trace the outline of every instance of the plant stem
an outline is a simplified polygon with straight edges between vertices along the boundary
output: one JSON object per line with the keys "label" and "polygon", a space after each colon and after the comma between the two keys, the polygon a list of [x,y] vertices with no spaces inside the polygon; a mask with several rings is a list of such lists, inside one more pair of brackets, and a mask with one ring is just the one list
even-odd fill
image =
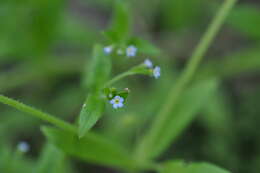
{"label": "plant stem", "polygon": [[136,74],[134,72],[128,71],[123,73],[122,73],[118,75],[109,81],[103,86],[106,87],[107,87],[120,80],[128,76]]}
{"label": "plant stem", "polygon": [[76,132],[76,128],[72,125],[71,124],[64,121],[49,114],[45,113],[41,111],[26,105],[15,100],[2,95],[0,95],[0,102],[4,104],[8,105],[17,109],[21,111],[29,114],[40,119],[48,122],[62,129],[73,132]]}
{"label": "plant stem", "polygon": [[105,84],[104,87],[107,87],[120,80],[128,76],[134,75],[137,74],[142,74],[144,73],[139,71],[141,67],[141,70],[144,65],[142,64],[139,65],[135,66],[131,68],[131,69],[116,76]]}
{"label": "plant stem", "polygon": [[161,133],[160,133],[163,128],[166,124],[171,115],[172,110],[176,104],[182,93],[194,75],[202,59],[209,47],[223,23],[229,12],[235,4],[237,0],[225,0],[225,1],[209,26],[206,32],[192,54],[190,59],[180,77],[177,82],[172,88],[169,93],[169,95],[164,105],[156,117],[152,124],[150,129],[146,135],[137,147],[136,151],[137,157],[139,157],[143,160],[149,159],[156,156],[151,156],[152,152],[153,146]]}

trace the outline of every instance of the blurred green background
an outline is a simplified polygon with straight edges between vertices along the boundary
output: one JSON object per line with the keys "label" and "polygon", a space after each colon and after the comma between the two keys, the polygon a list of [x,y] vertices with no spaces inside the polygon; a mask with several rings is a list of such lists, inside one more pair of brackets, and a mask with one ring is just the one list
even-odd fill
{"label": "blurred green background", "polygon": [[[82,85],[82,76],[88,64],[91,54],[93,44],[106,42],[101,32],[107,28],[110,22],[113,11],[113,0],[23,0],[0,0],[0,93],[11,97],[72,122],[76,119],[86,96],[86,92]],[[256,0],[240,0],[229,16],[227,20],[207,54],[195,77],[194,82],[210,78],[216,78],[219,82],[218,88],[210,97],[207,102],[201,103],[200,111],[192,112],[197,116],[182,134],[160,158],[161,161],[170,158],[183,159],[187,161],[207,161],[215,164],[237,173],[258,173],[260,169],[260,108],[259,104],[260,98],[260,2]],[[130,147],[136,143],[166,97],[172,84],[178,77],[192,51],[207,27],[222,1],[218,0],[129,0],[133,34],[149,41],[161,49],[162,54],[152,59],[162,67],[162,77],[156,81],[147,77],[132,77],[118,84],[119,87],[129,87],[131,91],[127,104],[123,110],[115,111],[108,106],[105,115],[97,124],[94,130],[112,139]],[[42,122],[10,108],[0,105],[0,162],[5,163],[2,158],[8,158],[15,149],[18,141],[28,141],[32,149],[26,154],[24,162],[17,166],[17,171],[30,170],[30,166],[41,157],[41,153],[46,141],[39,128]],[[67,172],[115,172],[115,170],[86,163],[70,156]],[[183,110],[192,111],[192,106],[203,93],[203,89],[198,88],[195,95],[189,96],[184,105]],[[113,74],[124,71],[130,64],[113,68]]]}

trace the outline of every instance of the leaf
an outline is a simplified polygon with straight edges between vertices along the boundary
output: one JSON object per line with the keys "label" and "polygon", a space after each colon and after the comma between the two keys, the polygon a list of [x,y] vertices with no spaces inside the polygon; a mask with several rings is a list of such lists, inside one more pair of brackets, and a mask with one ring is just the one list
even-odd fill
{"label": "leaf", "polygon": [[89,95],[80,113],[79,122],[78,134],[81,139],[85,134],[86,134],[89,129],[93,127],[101,116],[104,110],[105,105],[105,101],[104,100],[101,96],[100,92],[99,92],[95,94],[89,94]]}
{"label": "leaf", "polygon": [[[203,107],[207,105],[208,101],[213,93],[214,93],[217,87],[217,80],[207,80],[200,82],[185,91],[182,97],[176,105],[175,109],[172,110],[170,118],[166,122],[160,130],[157,136],[153,137],[155,140],[151,141],[149,137],[145,138],[144,142],[140,145],[139,152],[142,153],[148,153],[148,158],[154,158],[158,156],[168,148],[176,139],[188,126]],[[152,135],[154,134],[149,134]]]}
{"label": "leaf", "polygon": [[162,173],[198,173],[231,173],[228,171],[223,169],[209,163],[195,163],[187,164],[182,161],[171,161],[167,163],[165,163],[163,169],[159,172]]}
{"label": "leaf", "polygon": [[41,0],[39,1],[32,1],[32,5],[31,10],[35,15],[30,15],[30,20],[29,20],[31,25],[29,29],[29,34],[30,32],[29,38],[32,38],[32,46],[35,46],[30,50],[33,51],[38,51],[35,53],[45,53],[53,43],[55,40],[55,36],[59,28],[58,28],[60,24],[59,22],[61,18],[63,10],[65,9],[65,1],[63,0]]}
{"label": "leaf", "polygon": [[92,92],[100,91],[103,87],[104,84],[107,80],[110,74],[111,70],[111,62],[110,57],[104,54],[103,47],[100,45],[95,45],[94,48],[92,60],[83,77],[83,84]]}
{"label": "leaf", "polygon": [[255,39],[260,39],[260,21],[259,23],[260,13],[259,8],[255,7],[257,6],[249,5],[237,5],[231,12],[230,16],[228,17],[227,22],[231,26],[250,38]]}
{"label": "leaf", "polygon": [[149,41],[137,38],[134,37],[129,40],[129,45],[134,45],[138,48],[138,52],[145,54],[157,56],[160,54],[160,50],[155,46],[151,43]]}
{"label": "leaf", "polygon": [[67,165],[65,165],[65,155],[52,144],[48,143],[44,146],[44,147],[43,151],[42,151],[36,167],[35,173],[66,173],[67,168],[66,170]]}
{"label": "leaf", "polygon": [[135,161],[132,159],[130,154],[119,145],[108,140],[102,137],[90,132],[86,134],[83,138],[79,140],[77,136],[71,132],[63,131],[58,129],[47,127],[41,128],[46,138],[47,136],[48,141],[52,143],[60,149],[66,153],[70,155],[81,159],[87,162],[93,163],[101,165],[109,166],[126,170],[127,169],[131,169],[135,167]]}
{"label": "leaf", "polygon": [[85,85],[89,90],[89,94],[80,113],[79,120],[79,125],[78,134],[80,138],[84,136],[87,131],[92,127],[94,126],[97,121],[101,116],[104,110],[104,100],[102,97],[101,93],[103,89],[105,83],[110,75],[111,67],[110,57],[104,54],[102,47],[103,46],[97,45],[94,48],[93,59],[90,65],[89,69],[85,75],[86,76],[88,76],[83,79],[85,81],[83,81]]}
{"label": "leaf", "polygon": [[123,41],[127,41],[125,40],[129,37],[130,29],[130,14],[125,1],[117,0],[115,1],[114,12],[112,22],[110,27],[111,28],[104,32],[104,35],[112,41],[112,42],[117,43]]}

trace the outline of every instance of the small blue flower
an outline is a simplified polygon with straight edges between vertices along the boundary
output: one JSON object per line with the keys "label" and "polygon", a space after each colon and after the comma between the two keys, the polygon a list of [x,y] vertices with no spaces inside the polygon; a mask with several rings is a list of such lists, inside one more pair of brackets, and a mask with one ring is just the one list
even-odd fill
{"label": "small blue flower", "polygon": [[123,101],[124,103],[124,98],[123,98],[119,96],[115,96],[111,101],[110,99],[110,102],[113,106],[114,109],[120,108],[124,106]]}
{"label": "small blue flower", "polygon": [[159,66],[156,66],[153,70],[153,75],[156,79],[160,77],[161,73],[160,72],[161,70]]}
{"label": "small blue flower", "polygon": [[136,56],[137,50],[137,48],[135,46],[131,45],[127,47],[126,52],[127,57],[132,57]]}
{"label": "small blue flower", "polygon": [[28,142],[23,141],[19,142],[19,143],[17,147],[19,151],[25,153],[29,151],[30,147],[31,146],[27,143]]}
{"label": "small blue flower", "polygon": [[110,54],[113,50],[113,46],[112,45],[104,47],[104,49],[103,49],[106,54]]}
{"label": "small blue flower", "polygon": [[151,60],[150,59],[146,59],[144,62],[145,66],[148,68],[152,68],[153,66],[153,64]]}

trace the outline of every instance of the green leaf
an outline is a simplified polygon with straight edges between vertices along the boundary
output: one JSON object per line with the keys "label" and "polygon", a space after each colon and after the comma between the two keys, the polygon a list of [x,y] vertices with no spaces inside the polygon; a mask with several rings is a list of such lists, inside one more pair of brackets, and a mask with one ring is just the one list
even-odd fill
{"label": "green leaf", "polygon": [[253,39],[260,39],[260,21],[259,23],[260,13],[259,8],[255,7],[257,6],[249,5],[239,5],[235,8],[233,9],[227,21],[231,26],[239,31],[245,35]]}
{"label": "green leaf", "polygon": [[89,90],[89,94],[80,113],[78,134],[80,138],[84,136],[87,131],[92,127],[94,126],[97,121],[101,116],[104,110],[104,99],[103,99],[101,94],[104,87],[104,85],[108,78],[110,74],[111,70],[111,65],[110,56],[105,55],[103,49],[101,45],[96,45],[94,48],[93,58],[92,61],[83,81],[85,85]]}
{"label": "green leaf", "polygon": [[38,162],[36,168],[35,172],[38,173],[66,173],[67,171],[66,172],[67,165],[65,165],[65,155],[52,144],[48,143],[44,146],[44,147],[43,151],[42,151]]}
{"label": "green leaf", "polygon": [[78,138],[75,133],[60,130],[55,128],[46,127],[42,128],[42,129],[49,142],[53,143],[53,144],[66,153],[70,155],[81,159],[87,162],[118,168],[125,169],[123,170],[129,169],[129,170],[135,167],[135,162],[127,151],[119,145],[108,140],[100,136],[90,132],[88,133],[80,140]]}
{"label": "green leaf", "polygon": [[95,45],[93,53],[92,61],[91,61],[89,66],[86,71],[83,78],[83,84],[92,92],[100,91],[104,86],[104,84],[107,80],[110,74],[111,70],[111,61],[109,56],[105,55],[105,54],[101,45]]}
{"label": "green leaf", "polygon": [[[176,105],[175,109],[172,110],[170,118],[166,122],[160,130],[160,131],[156,137],[152,136],[157,140],[150,141],[150,136],[146,136],[145,140],[143,142],[138,149],[137,153],[139,153],[140,157],[146,157],[153,158],[158,156],[170,146],[176,139],[188,126],[203,107],[207,106],[208,101],[217,88],[217,80],[208,80],[200,82],[188,89],[186,91],[182,97]],[[147,152],[149,156],[143,156],[141,155]],[[149,134],[152,135],[154,134]]]}
{"label": "green leaf", "polygon": [[128,44],[130,45],[134,45],[138,48],[138,52],[144,54],[152,55],[156,56],[160,55],[160,50],[155,46],[151,43],[149,41],[137,38],[136,39],[135,37],[130,39]]}
{"label": "green leaf", "polygon": [[126,4],[127,2],[119,0],[117,0],[115,1],[114,12],[113,17],[110,29],[109,30],[104,32],[105,36],[114,43],[120,43],[118,42],[126,41],[129,36],[130,30],[130,14],[128,8]]}
{"label": "green leaf", "polygon": [[39,51],[35,53],[45,53],[53,43],[54,43],[56,34],[59,28],[58,28],[60,24],[59,22],[61,18],[64,8],[65,10],[65,5],[64,0],[41,0],[37,1],[31,1],[32,3],[31,12],[35,14],[36,15],[30,15],[30,17],[29,21],[31,25],[29,29],[29,34],[30,34],[26,40],[29,38],[33,39],[32,42],[32,46],[35,46],[30,50],[33,51]]}
{"label": "green leaf", "polygon": [[209,163],[195,163],[187,164],[182,161],[171,161],[167,163],[165,163],[163,169],[159,172],[162,173],[198,173],[230,173],[230,172],[224,169],[218,167]]}
{"label": "green leaf", "polygon": [[86,134],[89,129],[93,127],[101,116],[104,110],[105,104],[105,102],[103,98],[102,97],[100,92],[96,92],[98,93],[89,94],[89,95],[86,101],[81,110],[79,119],[79,123],[78,134],[81,139],[85,134]]}

